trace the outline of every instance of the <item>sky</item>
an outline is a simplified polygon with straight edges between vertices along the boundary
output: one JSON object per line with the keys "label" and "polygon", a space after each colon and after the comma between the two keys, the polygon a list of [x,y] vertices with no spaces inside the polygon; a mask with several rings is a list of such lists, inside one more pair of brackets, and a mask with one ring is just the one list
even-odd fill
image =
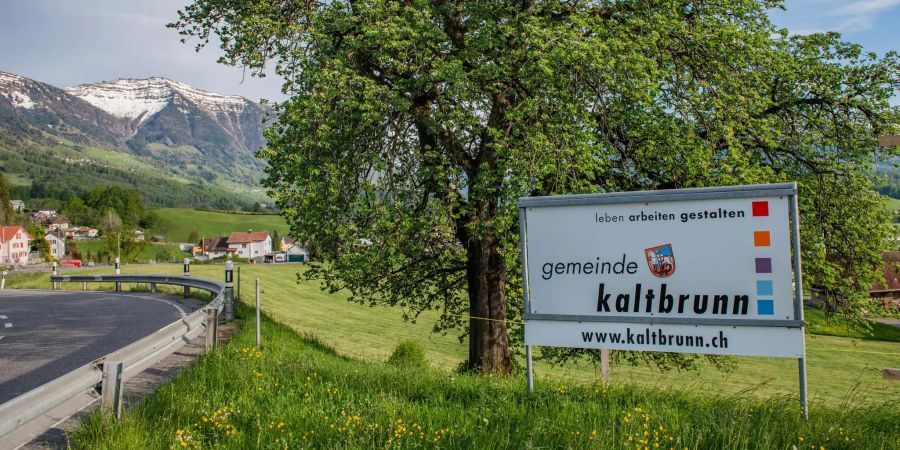
{"label": "sky", "polygon": [[[3,0],[0,6],[0,70],[11,72],[61,87],[121,78],[141,78],[161,76],[184,82],[199,88],[221,93],[242,95],[254,101],[264,98],[277,101],[285,98],[280,92],[281,81],[274,76],[259,79],[251,77],[241,69],[218,64],[219,49],[213,46],[195,54],[193,45],[180,44],[178,33],[164,26],[177,18],[177,11],[190,0]],[[890,50],[900,50],[900,0],[786,0],[787,11],[774,10],[771,16],[774,23],[796,33],[835,31],[842,33],[845,40],[862,44],[864,48],[881,54]]]}

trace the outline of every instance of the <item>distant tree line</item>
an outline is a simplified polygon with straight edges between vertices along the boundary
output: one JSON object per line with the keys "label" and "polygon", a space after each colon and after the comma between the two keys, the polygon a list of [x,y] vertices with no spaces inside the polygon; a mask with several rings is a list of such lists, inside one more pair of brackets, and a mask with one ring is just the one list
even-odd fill
{"label": "distant tree line", "polygon": [[145,206],[145,202],[141,195],[135,190],[116,186],[109,186],[95,188],[81,196],[72,195],[66,203],[62,206],[61,211],[73,224],[89,226],[102,229],[115,229],[123,225],[130,228],[136,228],[149,229],[158,223],[159,218],[156,213]]}

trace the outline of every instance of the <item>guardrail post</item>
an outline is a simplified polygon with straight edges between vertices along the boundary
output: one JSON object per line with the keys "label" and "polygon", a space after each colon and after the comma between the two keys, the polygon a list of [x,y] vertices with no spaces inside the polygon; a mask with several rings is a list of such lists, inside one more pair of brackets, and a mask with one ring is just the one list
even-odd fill
{"label": "guardrail post", "polygon": [[156,293],[157,291],[157,284],[155,283],[150,283],[150,292],[152,293]]}
{"label": "guardrail post", "polygon": [[[190,276],[190,258],[183,258],[183,273],[185,277]],[[190,287],[184,285],[183,292],[183,297],[188,298],[190,294]]]}
{"label": "guardrail post", "polygon": [[233,262],[229,259],[225,264],[225,320],[234,320],[233,302],[234,298],[233,293]]}
{"label": "guardrail post", "polygon": [[123,362],[115,361],[105,361],[103,364],[103,371],[101,389],[101,402],[100,407],[101,413],[106,419],[110,418],[119,419],[121,416],[123,387],[122,382]]}
{"label": "guardrail post", "polygon": [[214,349],[217,344],[218,308],[206,308],[206,347],[207,351]]}
{"label": "guardrail post", "polygon": [[[52,274],[54,277],[58,275],[58,266],[56,261],[55,261],[53,262],[52,263]],[[56,290],[59,288],[59,284],[57,282],[53,281],[51,287],[52,290]]]}
{"label": "guardrail post", "polygon": [[[115,261],[115,274],[117,275],[121,274],[120,265],[120,258],[116,256]],[[116,281],[115,286],[115,291],[117,292],[121,292],[121,283]]]}
{"label": "guardrail post", "polygon": [[87,282],[82,282],[82,289],[83,291],[87,291]]}
{"label": "guardrail post", "polygon": [[6,280],[8,273],[9,272],[5,270],[3,271],[2,272],[2,280],[0,280],[0,290],[5,289]]}

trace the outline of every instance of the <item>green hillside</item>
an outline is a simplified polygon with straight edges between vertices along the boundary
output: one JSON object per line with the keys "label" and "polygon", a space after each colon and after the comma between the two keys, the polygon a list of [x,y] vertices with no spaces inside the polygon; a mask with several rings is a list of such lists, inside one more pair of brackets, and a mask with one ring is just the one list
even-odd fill
{"label": "green hillside", "polygon": [[248,208],[256,202],[268,202],[264,189],[239,184],[213,173],[201,173],[196,170],[172,165],[163,166],[146,158],[108,149],[81,145],[56,137],[36,136],[32,139],[14,136],[0,135],[0,170],[6,174],[13,187],[11,195],[25,200],[50,198],[64,200],[73,194],[80,195],[94,188],[104,186],[121,186],[138,190],[150,206],[163,207],[201,207],[227,209]]}
{"label": "green hillside", "polygon": [[280,235],[285,236],[289,227],[282,216],[269,214],[249,214],[174,208],[164,208],[156,210],[160,218],[159,222],[150,232],[154,235],[163,235],[171,242],[187,242],[192,229],[196,229],[201,237],[226,236],[234,231],[243,231],[252,230],[272,232],[277,229]]}

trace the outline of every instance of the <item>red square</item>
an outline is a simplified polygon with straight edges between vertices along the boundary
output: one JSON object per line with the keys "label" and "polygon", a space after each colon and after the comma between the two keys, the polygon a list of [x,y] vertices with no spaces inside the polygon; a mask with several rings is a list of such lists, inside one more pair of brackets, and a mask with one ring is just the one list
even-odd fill
{"label": "red square", "polygon": [[752,214],[754,217],[761,216],[768,216],[769,214],[768,205],[768,201],[753,201],[752,204]]}

